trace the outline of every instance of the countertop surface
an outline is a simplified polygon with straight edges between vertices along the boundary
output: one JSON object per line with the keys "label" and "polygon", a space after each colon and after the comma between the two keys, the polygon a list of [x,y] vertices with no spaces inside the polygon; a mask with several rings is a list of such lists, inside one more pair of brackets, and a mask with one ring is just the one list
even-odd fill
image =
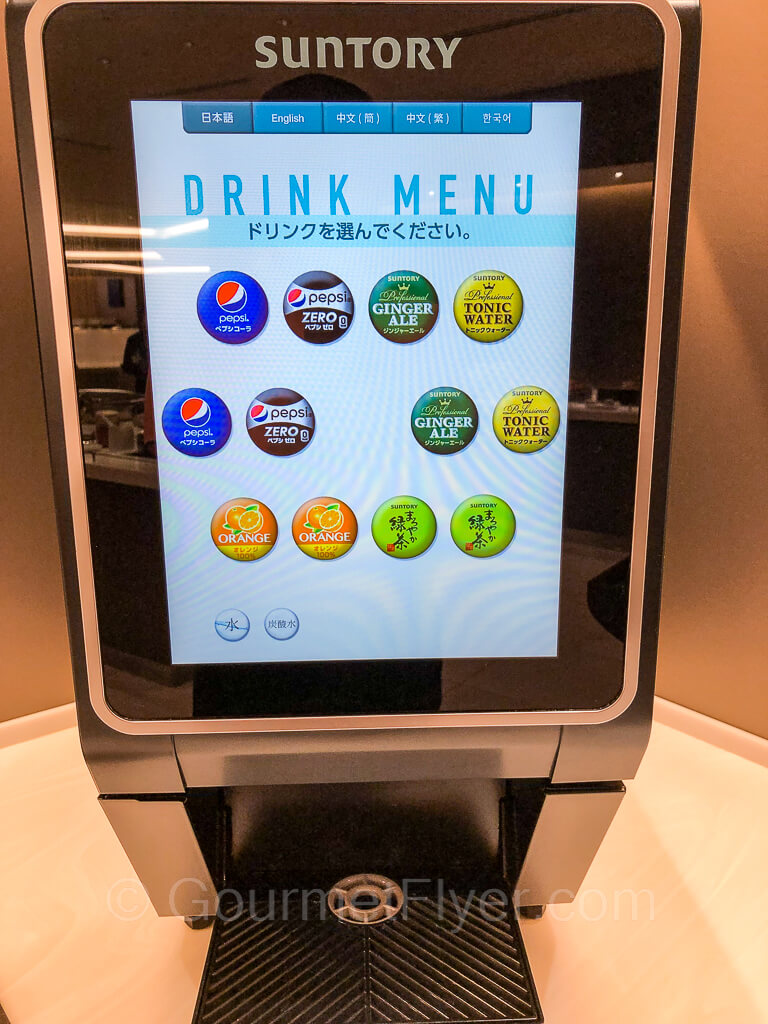
{"label": "countertop surface", "polygon": [[[522,923],[525,939],[547,1024],[683,1024],[705,1022],[756,1024],[768,1021],[768,883],[768,769],[656,722],[648,752],[574,904],[550,907],[541,921]],[[101,811],[72,728],[0,749],[0,874],[0,1001],[12,1024],[190,1024],[210,933],[190,931],[179,919],[158,919],[147,902],[127,859]]]}

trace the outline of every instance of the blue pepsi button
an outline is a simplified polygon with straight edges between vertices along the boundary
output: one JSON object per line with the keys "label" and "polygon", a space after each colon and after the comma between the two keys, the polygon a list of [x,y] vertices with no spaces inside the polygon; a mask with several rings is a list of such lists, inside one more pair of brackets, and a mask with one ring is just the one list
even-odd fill
{"label": "blue pepsi button", "polygon": [[392,133],[392,103],[343,103],[325,102],[323,106],[323,121],[325,133]]}
{"label": "blue pepsi button", "polygon": [[462,129],[462,103],[393,103],[393,132],[398,133],[460,133]]}
{"label": "blue pepsi button", "polygon": [[224,271],[209,278],[200,290],[197,301],[197,313],[203,327],[212,337],[229,344],[242,344],[255,338],[264,328],[268,315],[268,301],[264,290],[259,283],[247,274],[237,271]]}
{"label": "blue pepsi button", "polygon": [[323,124],[322,103],[256,102],[253,105],[253,130],[257,133],[323,133]]}
{"label": "blue pepsi button", "polygon": [[525,134],[531,132],[532,122],[532,103],[463,103],[463,129],[464,133],[485,134],[503,133],[512,134]]}
{"label": "blue pepsi button", "polygon": [[247,102],[217,103],[199,102],[182,102],[183,129],[188,133],[252,133],[253,129],[251,107],[251,103]]}
{"label": "blue pepsi button", "polygon": [[214,393],[200,388],[189,388],[176,393],[166,402],[162,416],[163,431],[168,441],[178,452],[195,457],[203,457],[213,455],[226,445],[231,433],[231,416],[225,403]]}

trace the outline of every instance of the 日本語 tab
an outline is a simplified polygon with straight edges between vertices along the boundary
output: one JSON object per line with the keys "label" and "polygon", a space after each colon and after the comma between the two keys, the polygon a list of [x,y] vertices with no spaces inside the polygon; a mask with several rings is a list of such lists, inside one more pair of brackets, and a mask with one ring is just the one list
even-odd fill
{"label": "\u65e5\u672c\u8a9e tab", "polygon": [[183,127],[186,133],[249,133],[253,132],[252,111],[252,104],[248,102],[215,103],[199,102],[182,102]]}

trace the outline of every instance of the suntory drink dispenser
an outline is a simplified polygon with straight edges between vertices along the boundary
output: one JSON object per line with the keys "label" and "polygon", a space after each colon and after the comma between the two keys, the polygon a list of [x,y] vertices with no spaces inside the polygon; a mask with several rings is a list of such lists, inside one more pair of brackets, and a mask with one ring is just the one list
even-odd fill
{"label": "suntory drink dispenser", "polygon": [[12,0],[8,12],[9,52],[82,747],[104,810],[158,913],[214,927],[196,1015],[201,1022],[542,1020],[517,921],[574,898],[644,752],[652,717],[666,485],[699,48],[696,2],[212,2],[208,0]]}

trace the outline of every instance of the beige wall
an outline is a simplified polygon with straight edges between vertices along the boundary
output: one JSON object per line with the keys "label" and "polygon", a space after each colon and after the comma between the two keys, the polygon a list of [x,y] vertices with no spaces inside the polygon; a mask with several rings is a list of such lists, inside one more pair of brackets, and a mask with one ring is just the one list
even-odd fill
{"label": "beige wall", "polygon": [[[0,28],[0,207],[0,265],[3,269],[3,283],[0,289],[0,407],[3,411],[0,453],[0,721],[72,701],[72,688],[58,549],[56,540],[42,396],[29,276],[5,62],[4,28]],[[4,11],[0,11],[0,25],[4,19]]]}
{"label": "beige wall", "polygon": [[704,0],[703,54],[669,506],[658,690],[662,696],[768,737],[768,131],[768,6],[764,0]]}
{"label": "beige wall", "polygon": [[[768,339],[766,296],[768,240],[768,140],[764,118],[768,97],[768,8],[763,0],[706,0],[701,92],[672,473],[661,640],[659,693],[731,723],[768,736]],[[0,720],[70,700],[70,679],[31,307],[4,69],[0,81],[0,260],[5,272],[0,311],[3,356],[0,383],[4,430],[0,498]],[[17,541],[21,518],[28,544]]]}

